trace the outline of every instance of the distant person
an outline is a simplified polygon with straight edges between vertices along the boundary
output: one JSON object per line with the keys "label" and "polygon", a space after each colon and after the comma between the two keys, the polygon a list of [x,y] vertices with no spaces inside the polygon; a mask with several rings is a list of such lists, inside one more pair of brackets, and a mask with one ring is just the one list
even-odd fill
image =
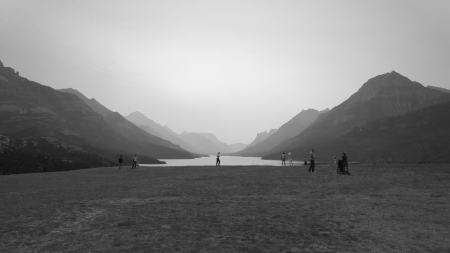
{"label": "distant person", "polygon": [[304,165],[307,166],[308,165],[306,157],[304,157]]}
{"label": "distant person", "polygon": [[220,152],[218,152],[216,160],[216,166],[220,166]]}
{"label": "distant person", "polygon": [[118,161],[119,161],[119,170],[123,171],[123,166],[122,168],[123,161],[123,157],[121,154],[120,157]]}
{"label": "distant person", "polygon": [[334,159],[333,164],[333,168],[337,170],[335,171],[338,171],[337,164],[337,160],[336,156],[333,156]]}
{"label": "distant person", "polygon": [[337,173],[340,174],[344,174],[344,169],[342,157],[341,159],[340,157],[337,163],[337,168],[338,166]]}
{"label": "distant person", "polygon": [[293,166],[292,157],[291,152],[289,152],[288,155],[288,159],[290,166]]}
{"label": "distant person", "polygon": [[342,159],[343,161],[344,173],[350,175],[348,165],[348,158],[345,152],[343,152]]}
{"label": "distant person", "polygon": [[310,166],[308,172],[313,172],[314,174],[315,170],[314,172],[315,164],[315,158],[314,151],[316,150],[312,149],[312,151],[310,153]]}
{"label": "distant person", "polygon": [[135,153],[135,157],[134,155],[132,166],[131,169],[135,169],[137,166],[137,156]]}
{"label": "distant person", "polygon": [[285,161],[285,153],[283,152],[281,156],[282,166],[286,166]]}

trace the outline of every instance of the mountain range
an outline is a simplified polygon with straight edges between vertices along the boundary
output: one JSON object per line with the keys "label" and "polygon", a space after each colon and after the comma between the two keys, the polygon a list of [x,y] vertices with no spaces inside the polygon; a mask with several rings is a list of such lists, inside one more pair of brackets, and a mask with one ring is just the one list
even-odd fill
{"label": "mountain range", "polygon": [[[149,134],[126,120],[120,115],[100,106],[92,99],[86,102],[79,98],[79,94],[76,95],[59,91],[32,81],[20,76],[13,68],[5,67],[1,62],[0,67],[0,134],[11,140],[17,141],[31,139],[42,140],[44,147],[45,138],[52,138],[52,144],[62,148],[70,146],[74,146],[78,148],[68,150],[64,160],[76,162],[76,152],[85,152],[97,157],[105,164],[115,164],[119,154],[123,154],[129,160],[133,154],[138,154],[140,163],[162,163],[154,158],[192,158],[197,157],[178,146],[160,138]],[[55,150],[41,155],[62,159]],[[14,150],[21,152],[22,145],[8,146],[9,150]],[[15,166],[28,166],[19,161]],[[30,155],[38,156],[40,152],[31,153],[27,151]],[[40,150],[38,140],[35,150]]]}
{"label": "mountain range", "polygon": [[[266,153],[262,159],[278,159],[281,152],[292,151],[294,159],[300,159],[308,154],[311,149],[315,147],[318,157],[324,161],[330,160],[333,155],[338,155],[350,148],[359,146],[365,140],[362,135],[366,132],[364,128],[373,129],[372,125],[374,121],[396,117],[402,117],[407,114],[419,111],[431,106],[440,104],[450,101],[450,94],[435,89],[427,88],[417,82],[412,81],[396,72],[392,72],[377,76],[368,80],[358,91],[343,102],[326,113],[320,115],[310,126],[294,137],[284,141]],[[393,161],[407,161],[403,158],[397,157],[393,154],[399,150],[390,150],[389,152],[375,153],[353,157],[362,161],[374,161],[378,160]],[[372,150],[384,150],[383,142],[378,142]],[[416,131],[415,136],[423,136],[426,132]],[[432,143],[422,142],[423,147],[431,147]],[[415,153],[411,146],[402,147]],[[411,114],[407,117],[414,117],[422,114]],[[391,122],[400,122],[402,118],[399,118]],[[358,154],[364,153],[364,150],[358,150]],[[361,140],[350,137],[359,136]],[[359,128],[360,134],[354,134]],[[421,119],[417,119],[419,125]],[[411,162],[417,160],[411,158]]]}

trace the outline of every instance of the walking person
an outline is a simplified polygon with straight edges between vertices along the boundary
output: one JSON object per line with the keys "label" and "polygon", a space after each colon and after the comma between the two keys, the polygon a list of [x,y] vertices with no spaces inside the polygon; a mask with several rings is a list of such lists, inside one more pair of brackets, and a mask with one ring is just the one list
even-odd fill
{"label": "walking person", "polygon": [[348,158],[345,152],[343,152],[342,161],[343,159],[344,174],[350,175],[348,165]]}
{"label": "walking person", "polygon": [[308,172],[313,172],[314,174],[315,170],[314,172],[315,164],[315,158],[314,151],[316,150],[312,149],[312,151],[310,153],[310,166]]}
{"label": "walking person", "polygon": [[135,157],[134,155],[132,166],[131,169],[135,169],[137,166],[137,156],[135,153]]}
{"label": "walking person", "polygon": [[286,166],[285,161],[285,153],[283,152],[281,156],[282,166]]}
{"label": "walking person", "polygon": [[289,152],[288,155],[288,159],[290,166],[293,166],[293,164],[291,152]]}
{"label": "walking person", "polygon": [[216,166],[220,166],[220,152],[218,152],[216,160]]}
{"label": "walking person", "polygon": [[119,160],[118,158],[119,164],[119,170],[122,171],[123,171],[123,166],[122,168],[123,161],[123,157],[121,154]]}

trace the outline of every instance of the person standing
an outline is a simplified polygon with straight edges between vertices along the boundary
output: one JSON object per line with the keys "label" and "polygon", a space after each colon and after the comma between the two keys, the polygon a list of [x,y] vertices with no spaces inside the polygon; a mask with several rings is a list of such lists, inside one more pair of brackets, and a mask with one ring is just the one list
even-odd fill
{"label": "person standing", "polygon": [[350,175],[348,165],[348,158],[345,152],[343,152],[342,161],[343,159],[344,174],[346,174]]}
{"label": "person standing", "polygon": [[220,152],[218,152],[216,160],[216,166],[220,166]]}
{"label": "person standing", "polygon": [[285,153],[283,152],[281,156],[282,166],[286,166],[285,163]]}
{"label": "person standing", "polygon": [[304,165],[307,166],[307,160],[305,156],[304,159]]}
{"label": "person standing", "polygon": [[134,155],[132,166],[131,169],[135,169],[137,166],[137,156],[135,153],[135,157]]}
{"label": "person standing", "polygon": [[123,161],[123,157],[121,154],[120,157],[118,161],[119,161],[119,170],[123,171],[123,166],[122,168]]}
{"label": "person standing", "polygon": [[292,157],[291,152],[288,152],[288,159],[290,166],[293,166]]}
{"label": "person standing", "polygon": [[337,160],[336,156],[333,156],[334,160],[333,162],[333,166],[336,170],[337,174],[338,172],[337,164]]}
{"label": "person standing", "polygon": [[314,172],[315,164],[315,158],[314,151],[316,150],[312,149],[312,151],[310,153],[310,166],[308,172],[313,172],[314,174],[315,170]]}

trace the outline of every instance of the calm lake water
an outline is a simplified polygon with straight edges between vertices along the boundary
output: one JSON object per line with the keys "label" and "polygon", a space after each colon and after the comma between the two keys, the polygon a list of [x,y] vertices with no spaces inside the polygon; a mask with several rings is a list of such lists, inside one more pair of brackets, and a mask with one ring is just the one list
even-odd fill
{"label": "calm lake water", "polygon": [[[261,157],[247,157],[225,156],[220,157],[222,167],[223,166],[248,166],[253,165],[276,166],[281,166],[281,160],[261,160]],[[216,160],[216,156],[211,156],[207,157],[203,157],[194,159],[158,159],[161,161],[165,161],[167,164],[157,164],[153,165],[139,164],[142,166],[215,166]]]}

